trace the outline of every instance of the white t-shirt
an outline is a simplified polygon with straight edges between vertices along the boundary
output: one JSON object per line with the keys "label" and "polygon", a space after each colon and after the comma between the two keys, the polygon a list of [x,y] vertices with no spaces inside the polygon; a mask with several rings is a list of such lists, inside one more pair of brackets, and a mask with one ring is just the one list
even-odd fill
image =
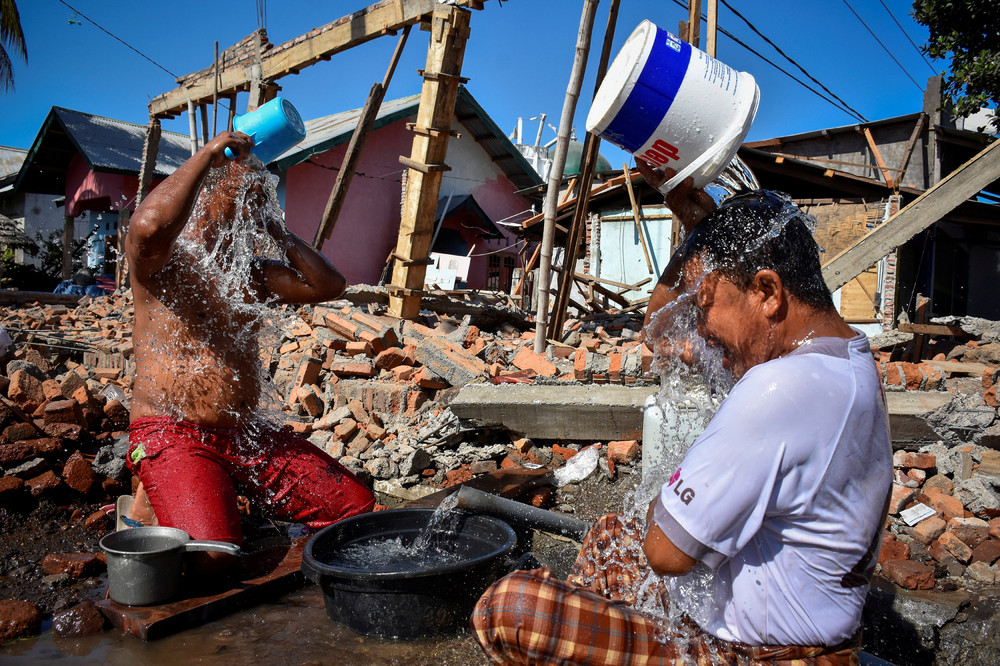
{"label": "white t-shirt", "polygon": [[[756,645],[836,645],[851,637],[857,629],[876,558],[892,476],[891,453],[885,399],[865,335],[850,339],[820,338],[807,342],[788,355],[753,367],[737,383],[662,491],[654,508],[654,521],[681,551],[715,569],[714,607],[697,615],[705,630],[722,639]],[[686,600],[674,597],[682,609]]]}

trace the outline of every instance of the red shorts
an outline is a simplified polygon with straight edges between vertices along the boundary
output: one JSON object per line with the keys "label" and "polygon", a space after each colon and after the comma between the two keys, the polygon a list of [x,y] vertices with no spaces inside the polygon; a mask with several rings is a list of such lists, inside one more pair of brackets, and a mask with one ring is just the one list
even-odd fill
{"label": "red shorts", "polygon": [[130,426],[129,468],[142,482],[160,525],[176,527],[187,531],[192,538],[242,543],[242,535],[236,488],[276,519],[307,524],[310,528],[321,528],[345,518],[372,510],[375,497],[351,472],[307,440],[290,429],[261,425],[243,429],[211,428],[162,416],[138,418]]}

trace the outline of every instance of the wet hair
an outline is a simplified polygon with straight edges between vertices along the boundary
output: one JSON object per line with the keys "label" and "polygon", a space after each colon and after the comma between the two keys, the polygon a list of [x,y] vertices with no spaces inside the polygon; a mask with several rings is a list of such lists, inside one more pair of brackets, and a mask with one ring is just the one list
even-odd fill
{"label": "wet hair", "polygon": [[822,276],[818,246],[812,234],[816,220],[803,212],[785,195],[765,190],[757,190],[730,198],[698,224],[677,250],[684,262],[697,255],[707,257],[711,269],[719,272],[734,283],[742,292],[748,289],[758,271],[770,268],[777,274],[786,290],[801,302],[818,310],[834,309],[831,293]]}

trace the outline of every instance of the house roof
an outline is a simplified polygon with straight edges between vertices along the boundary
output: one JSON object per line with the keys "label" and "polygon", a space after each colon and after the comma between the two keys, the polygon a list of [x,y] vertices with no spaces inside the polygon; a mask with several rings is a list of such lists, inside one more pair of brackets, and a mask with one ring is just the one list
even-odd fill
{"label": "house roof", "polygon": [[483,232],[485,238],[502,238],[503,234],[496,225],[482,209],[471,194],[455,196],[446,196],[439,199],[435,215],[435,220],[443,220],[454,215],[463,214],[462,220],[469,222]]}
{"label": "house roof", "polygon": [[[460,86],[456,100],[455,117],[468,130],[468,134],[478,143],[518,189],[541,184],[541,179],[523,156],[476,101],[464,86]],[[278,157],[271,165],[281,171],[307,160],[312,156],[349,142],[359,121],[362,109],[358,108],[311,120],[305,122],[307,135],[304,141]],[[373,130],[386,126],[408,117],[415,117],[420,101],[420,94],[392,100],[383,101],[373,124]]]}
{"label": "house roof", "polygon": [[[15,185],[16,190],[47,194],[64,194],[68,163],[74,152],[80,153],[92,171],[135,175],[139,172],[146,130],[145,126],[54,106],[50,111],[30,148],[18,175]],[[161,135],[154,175],[168,176],[191,155],[189,138],[180,134],[163,131]]]}

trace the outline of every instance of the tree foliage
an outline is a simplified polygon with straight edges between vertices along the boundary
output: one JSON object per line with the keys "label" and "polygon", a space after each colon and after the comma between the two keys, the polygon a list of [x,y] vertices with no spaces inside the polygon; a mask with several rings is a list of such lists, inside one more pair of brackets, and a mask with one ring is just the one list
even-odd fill
{"label": "tree foliage", "polygon": [[956,113],[966,117],[987,106],[994,110],[993,122],[995,129],[1000,129],[996,110],[1000,102],[1000,3],[995,0],[914,0],[913,15],[915,20],[929,29],[929,40],[922,50],[932,58],[951,59],[950,72],[944,79],[943,94],[954,104]]}
{"label": "tree foliage", "polygon": [[14,0],[0,0],[0,91],[14,91],[13,65],[7,48],[27,62],[27,49],[18,11]]}

